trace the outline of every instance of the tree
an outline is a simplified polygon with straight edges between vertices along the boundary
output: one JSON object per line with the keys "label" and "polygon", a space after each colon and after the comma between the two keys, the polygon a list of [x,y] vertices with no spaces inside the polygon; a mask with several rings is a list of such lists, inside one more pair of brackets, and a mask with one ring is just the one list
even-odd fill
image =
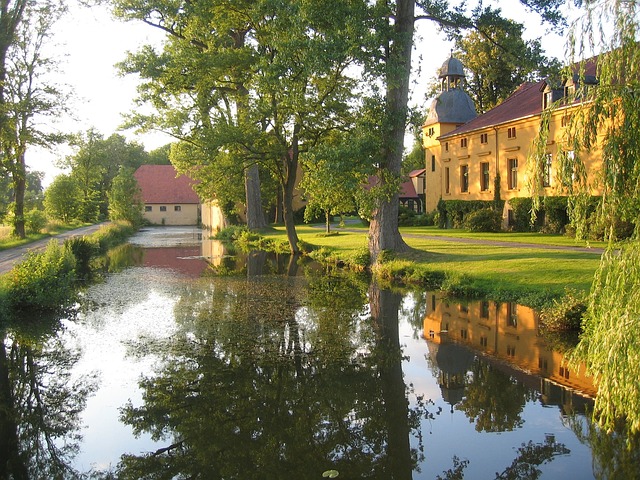
{"label": "tree", "polygon": [[[585,232],[590,219],[587,214],[592,186],[587,180],[582,154],[596,146],[602,150],[602,165],[595,180],[602,192],[595,213],[597,220],[607,226],[607,235],[610,240],[615,237],[615,220],[625,220],[635,224],[635,232],[629,243],[616,250],[611,241],[595,276],[583,322],[583,332],[573,359],[584,361],[598,388],[595,410],[596,417],[605,428],[613,429],[621,419],[632,433],[640,431],[640,387],[636,381],[640,368],[640,344],[637,332],[640,327],[640,272],[637,259],[640,254],[640,141],[637,132],[640,127],[640,55],[636,38],[640,24],[637,2],[585,2],[586,13],[570,35],[570,47],[578,62],[566,68],[565,76],[576,76],[580,88],[566,101],[576,106],[565,132],[566,150],[574,152],[560,157],[560,181],[572,188],[570,197],[571,217],[579,232]],[[598,85],[590,87],[585,81],[585,52],[600,52],[598,57],[589,61],[596,61]],[[542,128],[537,143],[538,148],[530,160],[534,181],[542,170],[541,148],[548,135],[548,128]]]}
{"label": "tree", "polygon": [[125,167],[121,167],[120,171],[116,177],[112,181],[111,188],[107,194],[109,202],[109,218],[112,220],[124,220],[136,225],[142,224],[144,203],[142,202],[140,188],[133,174],[135,170]]}
{"label": "tree", "polygon": [[[36,120],[45,116],[55,117],[65,111],[65,95],[54,85],[48,84],[42,77],[55,67],[55,61],[43,55],[43,47],[50,38],[54,23],[62,16],[66,9],[65,4],[47,0],[30,2],[15,2],[14,7],[19,10],[7,21],[10,25],[5,24],[3,20],[8,16],[6,1],[2,3],[3,10],[0,19],[0,27],[11,29],[2,33],[10,38],[10,42],[3,54],[4,45],[0,45],[0,82],[3,86],[0,90],[0,141],[1,157],[3,169],[11,174],[14,193],[14,234],[22,239],[25,235],[24,212],[24,199],[26,184],[26,170],[25,155],[28,145],[40,145],[46,147],[61,140],[60,135],[47,133],[40,129]],[[26,3],[19,9],[20,3]]]}
{"label": "tree", "polygon": [[83,192],[73,177],[69,175],[58,175],[45,192],[44,204],[47,214],[52,218],[60,220],[65,223],[69,222],[80,217],[83,199]]}
{"label": "tree", "polygon": [[149,156],[141,144],[134,142],[128,142],[124,136],[117,134],[113,134],[106,138],[94,129],[90,129],[86,132],[78,134],[73,137],[70,144],[77,148],[76,152],[63,160],[60,165],[71,170],[70,174],[76,181],[82,192],[81,210],[79,214],[82,221],[95,221],[108,216],[108,200],[107,196],[114,178],[122,167],[134,169],[147,162]]}
{"label": "tree", "polygon": [[478,113],[483,113],[491,109],[512,94],[519,85],[526,81],[534,81],[559,72],[560,65],[557,59],[549,59],[543,54],[540,39],[526,41],[522,37],[524,30],[523,24],[501,17],[501,10],[486,7],[478,17],[476,24],[477,28],[469,32],[464,36],[457,35],[455,43],[458,50],[455,54],[470,72],[466,83],[468,91],[473,99]]}
{"label": "tree", "polygon": [[[371,51],[375,53],[372,57],[373,63],[369,63],[369,70],[383,82],[385,112],[382,120],[383,146],[377,168],[379,187],[369,232],[369,249],[373,263],[382,250],[404,251],[408,248],[398,230],[398,194],[400,183],[399,178],[403,153],[403,141],[408,112],[407,107],[414,27],[415,20],[430,20],[449,33],[467,29],[477,28],[480,9],[475,9],[470,15],[458,7],[449,7],[448,3],[435,0],[397,0],[375,2],[371,11],[375,26]],[[540,14],[543,19],[555,25],[563,21],[558,10],[563,0],[521,0],[522,4]]]}
{"label": "tree", "polygon": [[302,159],[303,178],[299,186],[304,192],[307,202],[305,213],[305,220],[310,221],[319,211],[324,213],[325,217],[326,233],[330,233],[330,216],[352,212],[356,209],[354,193],[365,185],[365,179],[356,168],[352,153],[346,144],[342,143],[337,145],[328,145],[320,148]]}
{"label": "tree", "polygon": [[[355,82],[348,69],[362,53],[356,41],[364,30],[362,25],[363,3],[357,0],[346,2],[332,0],[310,3],[291,0],[287,3],[251,2],[230,8],[226,1],[211,3],[205,8],[186,3],[177,18],[173,9],[159,22],[153,15],[160,6],[150,4],[143,13],[130,1],[119,2],[120,11],[170,32],[170,37],[161,56],[147,49],[129,58],[125,68],[151,80],[146,88],[146,95],[162,113],[162,123],[171,122],[174,135],[183,140],[182,145],[172,150],[172,161],[179,170],[201,180],[201,190],[210,189],[209,194],[223,205],[233,199],[220,196],[228,191],[221,184],[247,170],[248,165],[260,165],[269,171],[281,187],[284,218],[291,252],[299,252],[294,222],[293,199],[301,153],[311,150],[333,130],[347,129],[352,122],[351,105]],[[166,22],[170,17],[177,21],[170,25]]]}

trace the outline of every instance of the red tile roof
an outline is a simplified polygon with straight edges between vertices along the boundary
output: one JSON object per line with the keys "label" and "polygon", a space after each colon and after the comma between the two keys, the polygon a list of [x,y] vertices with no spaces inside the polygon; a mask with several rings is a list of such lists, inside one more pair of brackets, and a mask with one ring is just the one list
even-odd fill
{"label": "red tile roof", "polygon": [[[445,135],[443,135],[439,138],[444,138],[502,124],[516,120],[541,114],[542,108],[542,92],[547,84],[547,80],[543,80],[536,82],[526,82],[520,85],[507,99],[497,106],[483,114],[478,116]],[[597,70],[597,57],[593,57],[585,61],[582,65],[584,75],[595,79]],[[572,66],[576,79],[581,67],[581,64],[577,63]]]}
{"label": "red tile roof", "polygon": [[[419,198],[417,194],[414,186],[412,181],[408,180],[400,185],[399,198]],[[370,190],[372,187],[376,186],[378,182],[378,178],[375,176],[368,176],[368,183],[363,187],[366,191]]]}
{"label": "red tile roof", "polygon": [[525,82],[509,97],[499,105],[485,113],[473,119],[447,134],[440,137],[443,138],[484,128],[539,114],[542,109],[542,99],[541,90],[546,82],[540,81],[536,83]]}
{"label": "red tile roof", "polygon": [[200,199],[193,189],[195,182],[191,179],[183,175],[176,177],[177,173],[172,165],[143,165],[138,168],[134,174],[142,191],[142,199],[145,204],[200,204]]}

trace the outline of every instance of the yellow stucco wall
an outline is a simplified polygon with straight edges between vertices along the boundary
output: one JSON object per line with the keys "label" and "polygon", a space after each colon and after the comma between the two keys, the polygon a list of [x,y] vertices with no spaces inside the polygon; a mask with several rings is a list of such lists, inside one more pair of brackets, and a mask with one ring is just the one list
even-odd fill
{"label": "yellow stucco wall", "polygon": [[[200,205],[194,204],[145,204],[144,217],[149,223],[159,225],[197,225],[199,219]],[[160,209],[164,206],[164,211]]]}
{"label": "yellow stucco wall", "polygon": [[[456,125],[434,124],[423,127],[423,141],[427,179],[426,211],[431,211],[435,209],[440,198],[447,200],[494,200],[494,181],[497,171],[500,175],[500,196],[503,201],[516,197],[531,196],[529,185],[529,166],[527,162],[540,126],[540,115],[531,117],[515,120],[511,122],[444,138],[439,138],[453,130]],[[572,108],[564,108],[554,112],[550,120],[550,133],[546,152],[552,155],[551,185],[543,190],[545,195],[560,195],[564,193],[555,177],[558,165],[558,153],[565,149],[563,137],[565,133],[562,118],[571,112]],[[579,152],[589,174],[589,181],[592,185],[601,165],[601,153],[599,149],[595,149],[590,152]],[[509,181],[509,160],[517,160],[517,185],[512,189]],[[489,180],[486,191],[481,189],[482,170],[480,166],[484,163],[488,164],[489,172]],[[468,169],[468,191],[463,193],[461,178],[464,166]],[[596,195],[600,192],[594,187],[591,192]],[[508,203],[505,207],[505,217],[508,207]],[[449,182],[447,189],[447,171]]]}

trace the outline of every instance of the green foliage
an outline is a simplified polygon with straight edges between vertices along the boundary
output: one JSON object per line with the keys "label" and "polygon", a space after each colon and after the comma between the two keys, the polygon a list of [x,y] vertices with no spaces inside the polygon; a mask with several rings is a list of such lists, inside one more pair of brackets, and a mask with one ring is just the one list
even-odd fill
{"label": "green foliage", "polygon": [[532,216],[532,199],[528,197],[511,198],[508,202],[513,211],[513,218],[511,226],[513,230],[520,232],[533,231],[533,226],[531,222]]}
{"label": "green foliage", "polygon": [[144,205],[141,198],[141,194],[139,186],[134,176],[134,170],[126,167],[122,167],[117,176],[113,179],[110,191],[107,194],[109,202],[109,215],[110,219],[115,221],[120,220],[126,221],[135,226],[141,225],[143,220],[143,211]]}
{"label": "green foliage", "polygon": [[233,225],[224,228],[216,233],[213,238],[218,240],[231,242],[237,240],[243,232],[248,232],[248,228],[245,226]]}
{"label": "green foliage", "polygon": [[567,289],[565,295],[559,299],[554,299],[550,305],[542,309],[540,316],[540,320],[542,327],[545,331],[569,331],[576,332],[580,331],[583,317],[586,310],[586,294],[571,289]]}
{"label": "green foliage", "polygon": [[88,237],[74,237],[64,242],[64,246],[72,252],[76,260],[76,264],[75,269],[77,278],[82,279],[88,279],[91,275],[91,261],[99,252],[99,246],[97,241]]}
{"label": "green foliage", "polygon": [[466,85],[479,113],[485,112],[496,106],[510,95],[525,81],[536,81],[560,70],[559,61],[545,57],[539,39],[527,40],[523,38],[524,28],[523,24],[502,17],[500,10],[489,6],[483,9],[476,20],[477,28],[470,31],[463,37],[458,36],[454,55],[461,60],[468,72]]}
{"label": "green foliage", "polygon": [[567,212],[568,204],[568,198],[565,196],[548,196],[543,198],[544,224],[540,231],[544,233],[563,233],[567,224],[569,223],[569,217]]}
{"label": "green foliage", "polygon": [[476,210],[466,215],[464,225],[467,230],[474,232],[499,232],[502,228],[502,215],[491,208],[485,208]]}
{"label": "green foliage", "polygon": [[56,240],[51,240],[44,252],[27,254],[25,260],[14,267],[8,274],[8,298],[13,309],[22,310],[55,311],[69,304],[72,295],[75,277],[75,258],[69,247],[60,246]]}
{"label": "green foliage", "polygon": [[595,276],[588,303],[583,325],[584,332],[575,351],[574,360],[584,361],[588,371],[593,377],[598,390],[594,413],[599,422],[607,429],[613,429],[618,422],[624,421],[631,432],[640,432],[640,383],[636,382],[640,374],[640,291],[640,241],[636,240],[618,250],[609,249],[603,256],[600,267]]}
{"label": "green foliage", "polygon": [[81,201],[81,191],[76,181],[71,177],[67,175],[58,175],[45,192],[45,196],[44,203],[46,212],[51,218],[59,220],[66,223],[79,218]]}
{"label": "green foliage", "polygon": [[473,201],[457,200],[447,200],[447,201],[440,199],[437,209],[440,216],[439,219],[439,228],[464,228],[465,216],[474,211],[482,209],[491,208],[493,203],[490,201],[485,201],[477,200]]}
{"label": "green foliage", "polygon": [[46,227],[47,223],[47,218],[45,212],[41,210],[37,209],[32,209],[25,214],[25,226],[27,234],[38,234]]}
{"label": "green foliage", "polygon": [[101,227],[98,231],[91,235],[91,241],[96,243],[98,251],[101,253],[106,253],[108,249],[121,243],[136,231],[136,227],[129,223],[122,221],[117,221]]}

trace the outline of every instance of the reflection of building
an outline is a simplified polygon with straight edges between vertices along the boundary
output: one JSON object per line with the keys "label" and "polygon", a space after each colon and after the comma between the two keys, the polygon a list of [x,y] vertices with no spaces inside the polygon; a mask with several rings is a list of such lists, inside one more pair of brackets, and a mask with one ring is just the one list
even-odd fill
{"label": "reflection of building", "polygon": [[463,400],[467,374],[473,363],[475,356],[472,351],[462,345],[451,342],[438,343],[430,342],[429,347],[430,355],[438,369],[438,383],[440,387],[443,400],[451,405],[451,411],[453,411],[453,406]]}
{"label": "reflection of building", "polygon": [[197,225],[200,220],[200,201],[193,188],[194,181],[183,175],[177,176],[175,169],[172,165],[143,165],[137,169],[134,175],[140,188],[144,207],[144,218],[152,224],[163,225]]}
{"label": "reflection of building", "polygon": [[[577,370],[569,368],[566,360],[562,354],[553,350],[546,345],[538,330],[538,315],[533,309],[512,303],[499,303],[487,301],[471,302],[467,304],[452,302],[437,293],[429,293],[423,335],[430,343],[443,344],[451,341],[461,343],[491,357],[505,361],[519,369],[544,378],[548,381],[576,390],[590,396],[595,396],[596,391],[590,377],[585,376],[583,365]],[[543,395],[553,390],[551,386],[544,383],[542,387]]]}

